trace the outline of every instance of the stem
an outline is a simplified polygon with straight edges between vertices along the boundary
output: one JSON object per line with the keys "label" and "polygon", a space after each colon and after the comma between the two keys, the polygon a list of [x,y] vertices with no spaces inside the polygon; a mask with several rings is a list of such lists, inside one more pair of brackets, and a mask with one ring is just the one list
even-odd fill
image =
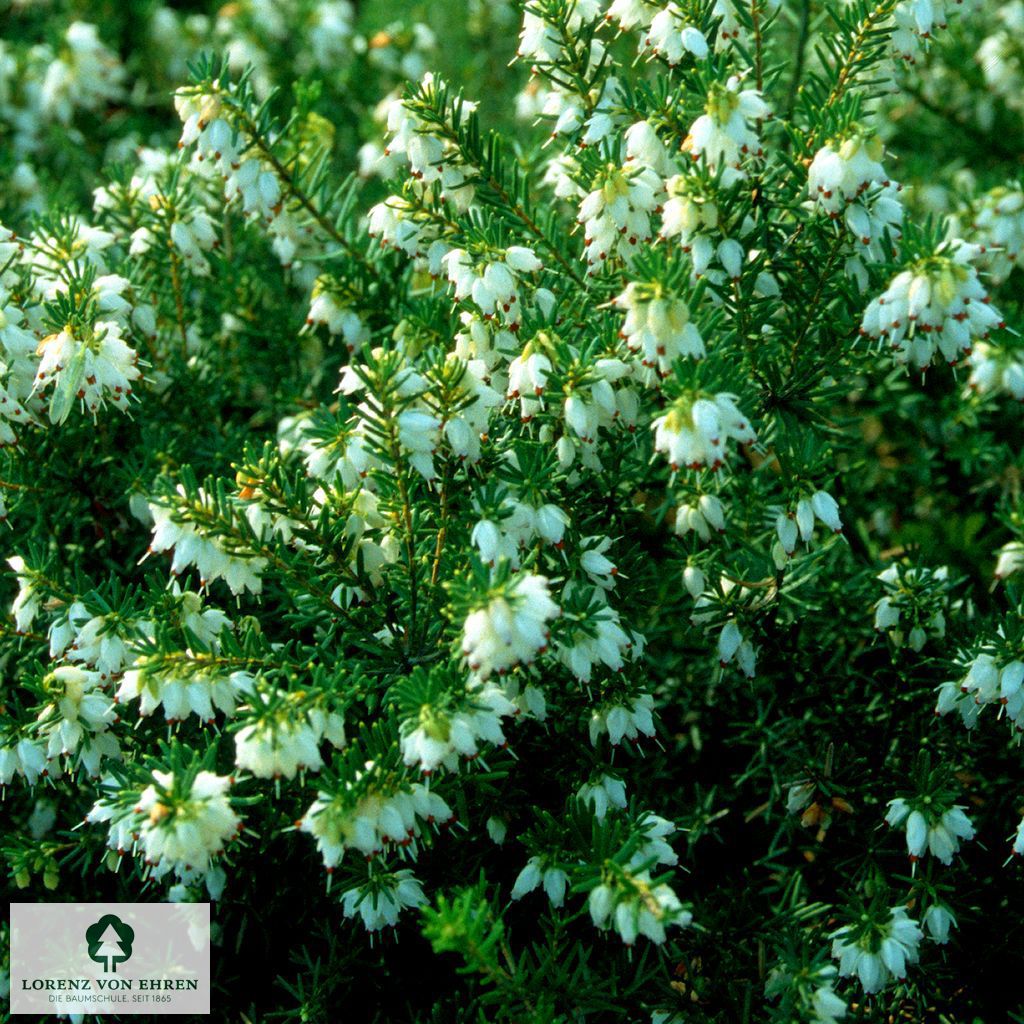
{"label": "stem", "polygon": [[279,159],[268,142],[246,112],[240,111],[246,131],[256,148],[272,167],[283,187],[289,196],[297,200],[329,237],[344,248],[350,256],[368,266],[369,262],[365,253],[356,248],[346,235],[340,231],[327,215],[298,184],[293,173]]}
{"label": "stem", "polygon": [[755,45],[755,66],[756,84],[758,92],[763,91],[763,44],[760,19],[760,0],[751,0],[750,6]]}
{"label": "stem", "polygon": [[439,574],[440,564],[447,532],[448,512],[448,490],[451,477],[450,467],[446,467],[445,476],[443,480],[440,495],[440,520],[431,575],[431,586],[436,587]]}
{"label": "stem", "polygon": [[[483,179],[486,184],[523,224],[534,238],[541,242],[565,272],[579,287],[586,288],[586,282],[562,254],[556,244],[547,237],[526,209],[514,201],[502,184],[489,172]],[[463,141],[457,131],[431,111],[433,123],[437,132],[462,151],[464,150]],[[483,152],[466,152],[467,164],[482,170]]]}
{"label": "stem", "polygon": [[[892,15],[899,0],[883,0],[858,24],[856,33],[840,69],[835,83],[818,114],[822,115],[836,104],[855,77],[863,56],[862,50],[869,36],[879,22]],[[807,152],[813,152],[816,132],[821,125],[823,118],[819,116],[816,128],[811,131],[806,140]]]}
{"label": "stem", "polygon": [[389,429],[389,446],[395,468],[402,508],[401,512],[405,535],[406,558],[410,590],[410,608],[409,623],[405,631],[404,641],[407,657],[410,652],[412,640],[415,633],[418,607],[418,582],[416,570],[415,542],[413,528],[411,504],[406,478],[406,469],[401,453],[394,416],[388,419]]}
{"label": "stem", "polygon": [[976,125],[961,117],[953,109],[946,109],[929,99],[918,86],[903,84],[903,90],[928,112],[944,120],[968,136],[984,149],[990,150],[998,156],[1010,162],[1017,163],[1024,161],[1024,153],[1004,144],[998,134],[982,131]]}
{"label": "stem", "polygon": [[821,300],[825,285],[830,278],[831,272],[845,240],[842,230],[840,230],[833,241],[825,266],[819,276],[815,292],[808,306],[808,315],[799,334],[793,343],[791,351],[789,377],[795,372],[796,363],[800,348],[808,335],[816,319],[818,306]]}
{"label": "stem", "polygon": [[188,340],[185,319],[183,293],[181,281],[179,259],[169,238],[169,248],[171,277],[175,306],[176,321],[180,332],[182,345],[182,359],[187,362],[188,356]]}
{"label": "stem", "polygon": [[806,48],[810,33],[810,0],[802,0],[793,74],[789,88],[785,106],[785,119],[790,120],[793,111],[803,75],[806,56]]}

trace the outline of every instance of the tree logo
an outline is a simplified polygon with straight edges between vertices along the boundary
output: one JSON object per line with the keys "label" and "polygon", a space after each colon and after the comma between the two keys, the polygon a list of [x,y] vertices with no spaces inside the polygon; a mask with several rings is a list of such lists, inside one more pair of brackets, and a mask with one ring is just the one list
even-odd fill
{"label": "tree logo", "polygon": [[113,914],[106,914],[86,930],[85,936],[88,944],[88,952],[90,959],[103,965],[104,973],[116,973],[116,965],[127,961],[132,956],[132,945],[135,935],[134,930]]}

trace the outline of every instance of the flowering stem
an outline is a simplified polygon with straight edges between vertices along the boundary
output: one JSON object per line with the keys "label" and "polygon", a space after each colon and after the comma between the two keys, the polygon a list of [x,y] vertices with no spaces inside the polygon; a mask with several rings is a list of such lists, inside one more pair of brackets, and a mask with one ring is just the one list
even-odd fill
{"label": "flowering stem", "polygon": [[[549,239],[524,206],[513,199],[499,180],[493,174],[487,173],[484,179],[487,185],[507,208],[517,217],[530,233],[554,258],[567,275],[580,287],[585,288],[587,283],[562,254],[558,245]],[[465,150],[464,139],[444,119],[436,117],[432,119],[439,134],[446,138],[461,150]],[[470,165],[482,167],[485,162],[483,152],[470,152],[465,155]]]}
{"label": "flowering stem", "polygon": [[172,244],[170,244],[169,251],[172,287],[175,305],[176,322],[181,336],[183,360],[187,361],[188,355],[188,341],[179,261]]}
{"label": "flowering stem", "polygon": [[802,80],[805,63],[806,48],[810,33],[810,0],[802,0],[800,12],[800,17],[793,73],[790,84],[785,107],[785,119],[790,120],[793,111]]}
{"label": "flowering stem", "polygon": [[919,86],[905,83],[903,90],[928,112],[943,119],[958,130],[973,138],[978,145],[986,147],[1002,159],[1016,163],[1024,162],[1024,152],[1014,147],[1005,145],[998,134],[980,130],[976,125],[958,115],[955,110],[944,108],[927,97]]}
{"label": "flowering stem", "polygon": [[388,417],[389,445],[395,468],[402,510],[401,515],[404,528],[406,557],[410,591],[409,622],[404,634],[404,644],[407,656],[411,649],[412,640],[415,634],[418,608],[418,580],[416,568],[415,540],[414,536],[411,505],[406,477],[406,469],[401,453],[394,417]]}
{"label": "flowering stem", "polygon": [[356,248],[350,240],[330,219],[298,184],[293,173],[279,159],[271,146],[245,111],[240,111],[240,115],[245,127],[246,132],[261,155],[270,164],[286,192],[300,204],[331,239],[344,248],[348,255],[365,265],[370,266],[365,253]]}
{"label": "flowering stem", "polygon": [[451,475],[450,466],[446,466],[445,473],[442,483],[440,494],[440,520],[431,575],[431,583],[432,587],[437,585],[442,555],[447,531],[448,513],[448,494]]}
{"label": "flowering stem", "polygon": [[760,0],[751,0],[750,9],[755,45],[755,65],[756,87],[759,92],[763,90],[763,44],[760,19]]}
{"label": "flowering stem", "polygon": [[883,0],[857,25],[857,32],[851,43],[830,93],[821,108],[816,128],[811,131],[806,140],[806,151],[812,154],[816,147],[816,132],[824,122],[823,115],[834,107],[854,80],[861,65],[872,66],[870,62],[865,62],[863,49],[868,39],[876,30],[877,25],[893,14],[899,0]]}
{"label": "flowering stem", "polygon": [[817,317],[817,310],[823,294],[826,283],[831,280],[831,274],[844,242],[844,237],[842,233],[837,233],[834,238],[823,270],[819,276],[815,292],[807,308],[808,313],[800,332],[792,344],[790,363],[790,378],[794,372],[799,352]]}

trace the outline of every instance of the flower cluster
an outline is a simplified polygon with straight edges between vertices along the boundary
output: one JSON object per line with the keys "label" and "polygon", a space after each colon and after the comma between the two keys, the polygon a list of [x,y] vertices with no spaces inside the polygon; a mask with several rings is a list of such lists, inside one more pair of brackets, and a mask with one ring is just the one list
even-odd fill
{"label": "flower cluster", "polygon": [[639,357],[641,366],[661,377],[667,377],[678,360],[682,358],[701,359],[705,354],[705,345],[699,330],[692,321],[689,305],[682,297],[661,294],[659,286],[646,286],[632,281],[614,301],[616,306],[627,312],[620,332],[631,350]]}
{"label": "flower cluster", "polygon": [[839,974],[846,977],[855,975],[866,993],[871,994],[880,991],[892,977],[899,979],[905,978],[907,966],[917,962],[919,945],[923,936],[921,929],[902,906],[889,909],[886,920],[876,920],[866,913],[863,919],[855,924],[845,925],[833,933],[831,954],[839,963]]}
{"label": "flower cluster", "polygon": [[985,652],[976,655],[968,664],[966,673],[960,679],[947,681],[938,690],[936,713],[942,716],[955,708],[959,711],[965,725],[971,729],[976,723],[983,707],[996,704],[1018,731],[1024,730],[1024,687],[1024,662],[1018,658],[1004,660]]}
{"label": "flower cluster", "polygon": [[[109,825],[108,845],[119,852],[135,850],[142,854],[153,876],[159,878],[171,871],[181,880],[215,871],[214,861],[241,831],[242,820],[233,808],[229,792],[233,779],[206,771],[200,771],[190,778],[177,776],[173,773],[156,770],[152,772],[152,782],[143,789],[134,805],[126,808],[106,798],[98,800],[86,818],[88,823],[104,823]],[[115,782],[105,784],[111,789],[117,788]]]}
{"label": "flower cluster", "polygon": [[379,855],[389,843],[407,848],[420,833],[424,823],[447,824],[454,816],[443,799],[424,785],[417,783],[390,792],[373,782],[377,776],[374,765],[370,764],[339,794],[322,791],[296,826],[301,830],[313,836],[329,873],[341,862],[346,849],[354,849],[367,858]]}
{"label": "flower cluster", "polygon": [[[202,586],[223,578],[234,594],[246,591],[257,593],[262,589],[261,573],[267,561],[259,557],[240,557],[230,553],[221,545],[201,532],[194,523],[178,518],[173,504],[150,503],[149,510],[153,523],[153,535],[149,550],[156,553],[174,550],[171,573],[178,576],[187,566],[194,565],[199,572]],[[207,496],[201,492],[198,497],[200,505],[208,503]],[[184,492],[179,489],[179,495],[184,498]]]}
{"label": "flower cluster", "polygon": [[960,841],[974,838],[974,828],[961,806],[953,806],[939,813],[940,808],[933,808],[926,800],[916,804],[899,797],[889,802],[885,821],[892,827],[905,828],[908,853],[912,861],[919,860],[926,850],[947,866],[952,862],[953,855],[959,850]]}
{"label": "flower cluster", "polygon": [[490,598],[485,605],[472,611],[467,617],[463,626],[462,650],[471,671],[484,680],[493,673],[501,675],[520,664],[528,664],[549,645],[550,632],[547,623],[559,615],[559,607],[550,597],[548,582],[543,576],[522,574],[517,576],[499,593]]}
{"label": "flower cluster", "polygon": [[623,871],[614,881],[604,882],[592,889],[588,898],[588,909],[594,925],[601,930],[613,926],[626,946],[632,946],[641,934],[657,944],[666,940],[666,929],[671,926],[684,927],[692,921],[692,915],[685,910],[673,890],[666,884],[654,883],[648,874],[642,871],[633,872]]}
{"label": "flower cluster", "polygon": [[[894,242],[899,240],[903,209],[897,196],[901,186],[890,180],[882,166],[883,146],[878,136],[855,130],[844,139],[818,149],[808,171],[808,186],[812,201],[834,220],[841,219],[861,250],[875,260],[883,258],[885,254],[879,243],[887,235]],[[862,275],[867,278],[862,264],[858,265]]]}
{"label": "flower cluster", "polygon": [[874,628],[880,632],[885,632],[897,647],[908,646],[915,651],[921,651],[930,636],[944,638],[946,631],[946,613],[944,593],[949,570],[945,566],[932,570],[921,567],[905,568],[894,563],[877,575],[887,593],[875,603]]}
{"label": "flower cluster", "polygon": [[291,695],[281,693],[254,701],[254,715],[246,715],[247,721],[235,734],[235,764],[258,778],[294,778],[298,770],[317,771],[324,767],[320,747],[325,740],[338,750],[346,744],[342,717],[336,711],[327,711],[316,705],[305,707]]}
{"label": "flower cluster", "polygon": [[734,75],[723,85],[715,82],[708,95],[704,113],[690,126],[689,149],[694,160],[702,160],[711,172],[723,171],[722,180],[726,183],[732,183],[745,175],[743,164],[746,159],[763,155],[757,125],[772,113],[757,89],[744,88],[741,80]]}
{"label": "flower cluster", "polygon": [[725,441],[734,440],[740,444],[752,444],[756,439],[756,435],[748,420],[736,405],[736,396],[724,393],[709,396],[691,393],[683,395],[672,404],[669,411],[652,422],[656,449],[665,454],[674,472],[685,466],[695,470],[704,467],[715,470],[724,464],[727,454]]}
{"label": "flower cluster", "polygon": [[596,273],[609,258],[616,256],[627,260],[639,251],[640,245],[653,237],[652,215],[662,202],[663,186],[661,178],[650,168],[635,163],[622,166],[609,163],[598,172],[581,202],[577,219],[584,229],[584,254],[590,273]]}
{"label": "flower cluster", "polygon": [[1005,326],[1000,313],[990,304],[988,295],[972,263],[980,253],[979,247],[959,241],[939,248],[933,255],[922,258],[893,278],[885,292],[868,305],[861,324],[861,331],[865,336],[884,340],[898,362],[924,370],[938,354],[951,364],[969,353],[975,340],[988,338],[992,330]]}
{"label": "flower cluster", "polygon": [[[66,4],[14,3],[0,46],[0,521],[12,539],[1,581],[3,868],[27,894],[213,899],[216,935],[243,934],[259,906],[267,981],[252,998],[256,1017],[317,1016],[316,993],[359,1006],[376,980],[404,980],[411,949],[455,958],[451,985],[379,985],[381,1018],[454,1019],[483,1004],[498,1022],[594,1016],[675,1024],[701,1004],[720,1019],[835,1024],[869,993],[880,1016],[926,1007],[951,1018],[1005,1019],[997,987],[950,987],[942,954],[967,977],[990,967],[990,944],[957,935],[957,919],[1019,913],[997,838],[1017,826],[1011,741],[1024,729],[1024,514],[1014,430],[1024,387],[1018,264],[1024,241],[1024,196],[1014,144],[1021,115],[1021,0],[980,8],[942,37],[952,1],[848,2],[794,21],[777,0],[469,0],[410,21],[406,3],[361,5],[339,0],[198,0],[187,7],[110,4],[102,25],[73,20]],[[218,985],[243,973],[236,944],[225,943]],[[700,929],[681,964],[675,939],[692,917]],[[298,930],[309,952],[293,963],[283,948]],[[893,833],[844,827],[874,813]],[[513,39],[522,73],[503,73]],[[740,882],[746,938],[734,927]]]}

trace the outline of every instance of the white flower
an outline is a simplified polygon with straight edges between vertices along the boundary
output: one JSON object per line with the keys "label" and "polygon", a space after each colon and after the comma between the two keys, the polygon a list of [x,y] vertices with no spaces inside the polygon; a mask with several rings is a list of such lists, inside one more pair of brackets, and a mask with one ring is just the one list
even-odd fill
{"label": "white flower", "polygon": [[723,627],[720,633],[718,641],[718,655],[719,663],[723,668],[731,663],[735,659],[742,672],[749,678],[753,678],[755,674],[757,652],[752,643],[741,632],[736,620],[730,619]]}
{"label": "white flower", "polygon": [[611,808],[625,809],[627,805],[626,788],[625,784],[621,779],[615,778],[606,774],[602,774],[595,779],[580,786],[576,793],[577,799],[590,805],[594,815],[599,820],[603,820]]}
{"label": "white flower", "polygon": [[998,29],[983,40],[975,56],[989,88],[1012,110],[1019,112],[1024,108],[1024,62],[1018,45],[1021,32],[1024,31],[1024,5],[1018,0],[1012,0],[998,5],[995,12],[1001,23]]}
{"label": "white flower", "polygon": [[205,723],[215,720],[215,708],[228,717],[233,716],[239,697],[251,689],[253,678],[249,673],[239,671],[224,673],[215,662],[206,663],[201,658],[168,664],[158,655],[141,655],[122,678],[116,697],[117,703],[128,703],[139,699],[139,714],[146,717],[162,705],[167,722],[183,721],[193,713]]}
{"label": "white flower", "polygon": [[7,559],[7,563],[16,575],[19,589],[11,608],[11,613],[15,620],[15,628],[20,633],[28,632],[41,607],[42,599],[36,578],[28,569],[22,556],[13,556]]}
{"label": "white flower", "polygon": [[[188,219],[177,219],[171,224],[169,232],[173,245],[191,271],[198,276],[205,277],[211,273],[206,253],[218,246],[219,241],[214,224],[207,213],[201,209],[189,212]],[[135,255],[149,248],[152,243],[147,228],[140,228],[133,235],[131,254]]]}
{"label": "white flower", "polygon": [[180,796],[175,793],[175,779],[171,772],[153,771],[154,783],[144,790],[134,811],[141,816],[138,825],[139,838],[147,861],[159,874],[167,870],[182,871],[186,869],[203,872],[210,868],[212,860],[241,829],[241,820],[232,808],[228,792],[233,780],[207,771],[198,772],[188,793]]}
{"label": "white flower", "polygon": [[[523,25],[517,55],[541,63],[557,60],[562,54],[562,42],[558,31],[547,23],[542,17],[527,10],[523,16]],[[602,15],[602,0],[576,0],[565,12],[565,30],[573,37],[579,35],[584,26],[593,22]]]}
{"label": "white flower", "polygon": [[54,620],[50,628],[50,657],[63,657],[72,662],[82,662],[95,668],[102,680],[120,675],[122,671],[135,658],[129,646],[140,634],[151,630],[151,624],[126,621],[119,615],[91,615],[82,603],[76,601],[68,609],[65,617]]}
{"label": "white flower", "polygon": [[[977,722],[982,708],[988,705],[998,704],[1018,733],[1024,730],[1024,661],[1014,658],[1007,662],[982,651],[970,661],[965,675],[958,681],[948,680],[939,688],[936,709],[936,715],[943,715],[954,709],[958,710],[966,727],[972,729]],[[997,632],[1002,640],[1002,629]]]}
{"label": "white flower", "polygon": [[44,746],[33,739],[25,738],[0,749],[0,784],[8,785],[16,774],[22,776],[28,785],[34,785],[40,776],[46,777],[52,775],[57,778],[61,774],[59,765],[52,766],[55,770],[51,771],[51,767],[48,763]]}
{"label": "white flower", "polygon": [[685,910],[673,890],[666,884],[652,884],[648,872],[623,870],[591,890],[588,900],[588,908],[594,925],[601,930],[613,926],[627,946],[633,946],[638,935],[643,935],[658,945],[665,941],[667,927],[686,927],[692,920],[692,915]]}
{"label": "white flower", "polygon": [[223,632],[233,628],[232,622],[222,610],[214,607],[203,607],[202,599],[199,594],[187,591],[181,592],[175,583],[172,591],[178,598],[182,624],[204,647],[216,653],[218,646],[218,639]]}
{"label": "white flower", "polygon": [[911,805],[900,797],[889,802],[886,820],[891,827],[905,827],[908,853],[912,861],[918,860],[924,853],[926,849],[942,863],[948,865],[952,862],[953,855],[958,851],[961,839],[968,840],[974,837],[974,828],[961,806],[954,806],[937,815],[925,801],[916,801]]}
{"label": "white flower", "polygon": [[124,408],[132,392],[132,383],[140,378],[137,353],[123,340],[120,325],[113,321],[97,321],[92,328],[79,335],[69,326],[43,340],[38,348],[41,354],[34,387],[35,392],[41,393],[52,385],[53,391],[49,398],[49,415],[52,423],[61,423],[67,417],[76,399],[81,400],[91,414],[109,402]]}
{"label": "white flower", "polygon": [[347,890],[341,895],[341,904],[345,918],[359,917],[367,931],[371,932],[396,925],[401,911],[408,908],[417,908],[425,904],[427,900],[420,883],[409,869],[402,869],[384,877],[376,876],[371,884]]}
{"label": "white flower", "polygon": [[1024,855],[1024,819],[1023,817],[1017,828],[1012,848],[1013,855],[1019,857]]}
{"label": "white flower", "polygon": [[813,536],[815,518],[833,533],[842,533],[842,522],[840,517],[838,504],[832,496],[824,491],[817,491],[809,498],[803,498],[798,501],[795,512],[780,512],[776,518],[776,530],[778,541],[776,564],[782,569],[786,560],[794,554],[799,539],[808,544]]}
{"label": "white flower", "polygon": [[1024,567],[1024,542],[1012,541],[1006,544],[999,550],[994,575],[999,580],[1004,579]]}
{"label": "white flower", "polygon": [[663,57],[670,67],[676,67],[686,53],[699,59],[703,59],[709,54],[709,48],[705,37],[694,25],[688,24],[684,14],[675,3],[670,2],[653,17],[644,39],[642,49],[650,50],[651,56]]}
{"label": "white flower", "polygon": [[[458,412],[451,415],[442,423],[442,434],[456,456],[471,463],[479,462],[482,452],[481,441],[489,432],[492,415],[503,403],[502,395],[487,383],[487,368],[482,360],[475,359],[461,364],[463,371],[457,393],[453,393],[453,405],[458,402]],[[452,354],[447,357],[448,362],[458,362],[458,357]]]}
{"label": "white flower", "polygon": [[742,163],[747,156],[759,156],[763,153],[757,131],[749,124],[770,117],[770,109],[756,89],[743,89],[740,78],[733,75],[726,84],[712,83],[707,99],[704,113],[691,126],[689,135],[691,155],[695,161],[703,158],[709,170],[713,173],[724,167],[723,182],[729,184],[743,176]]}
{"label": "white flower", "polygon": [[634,161],[639,165],[652,168],[662,177],[670,173],[674,167],[667,147],[659,137],[655,128],[649,121],[637,121],[624,131],[623,138],[626,144],[627,163]]}
{"label": "white flower", "polygon": [[0,448],[13,444],[17,441],[16,427],[35,422],[35,417],[29,408],[36,369],[35,355],[37,344],[36,336],[22,326],[25,320],[25,314],[11,303],[6,303],[3,288],[0,284]]}
{"label": "white flower", "polygon": [[563,905],[568,884],[568,876],[563,870],[554,865],[547,864],[541,857],[532,856],[516,878],[511,894],[511,899],[517,900],[542,886],[552,906],[558,908]]}
{"label": "white flower", "polygon": [[[389,137],[384,153],[388,159],[404,154],[408,161],[413,178],[424,186],[440,184],[442,197],[452,202],[461,213],[467,211],[474,197],[473,169],[465,164],[457,146],[439,136],[435,127],[425,122],[401,100],[390,105],[387,118]],[[421,79],[419,91],[428,95],[435,95],[444,85],[435,79],[432,73],[426,73]],[[475,109],[476,104],[467,101],[461,105],[465,115]]]}
{"label": "white flower", "polygon": [[594,273],[607,259],[617,256],[627,260],[636,252],[641,243],[649,241],[653,234],[650,216],[660,204],[663,193],[663,181],[654,170],[633,162],[621,167],[609,163],[598,174],[592,184],[592,190],[581,201],[577,221],[584,226],[585,258],[588,264],[588,273]]}
{"label": "white flower", "polygon": [[508,367],[508,376],[507,397],[520,400],[522,422],[528,422],[542,405],[541,397],[546,386],[548,376],[552,370],[552,363],[543,353],[536,351],[528,342],[520,355],[515,358]]}
{"label": "white flower", "polygon": [[98,777],[101,760],[104,756],[119,760],[121,755],[117,738],[108,731],[117,716],[111,699],[103,690],[99,673],[85,671],[73,666],[60,666],[47,676],[46,688],[51,700],[37,716],[39,736],[47,741],[46,759],[50,762],[60,756],[77,756],[78,762],[93,777]]}
{"label": "white flower", "polygon": [[344,855],[346,849],[353,849],[366,858],[378,855],[388,843],[408,847],[420,833],[424,823],[444,824],[452,820],[452,812],[441,797],[419,783],[400,789],[388,788],[380,781],[374,763],[369,761],[364,772],[357,773],[354,779],[345,781],[341,790],[336,793],[322,791],[298,824],[298,828],[314,837],[328,872],[332,872]]}
{"label": "white flower", "polygon": [[[940,639],[946,635],[946,621],[942,607],[935,609],[935,596],[928,600],[930,594],[941,589],[948,577],[948,568],[943,566],[933,570],[921,567],[913,567],[905,570],[901,576],[897,565],[893,564],[877,575],[885,587],[886,593],[875,605],[874,628],[879,631],[886,631],[895,645],[899,647],[906,645],[916,652],[922,649],[930,635]],[[903,616],[904,610],[911,613],[910,623]]]}
{"label": "white flower", "polygon": [[652,12],[658,9],[657,4],[652,0],[612,0],[605,17],[609,21],[615,21],[621,30],[629,31],[639,26],[645,29],[651,24]]}
{"label": "white flower", "polygon": [[[803,1011],[799,1019],[810,1024],[835,1024],[846,1015],[847,1006],[844,1000],[835,994],[833,987],[838,971],[830,963],[818,967],[799,971],[795,974],[781,967],[774,969],[769,976],[765,989],[766,996],[777,997],[788,991],[793,1011]],[[797,1019],[794,1013],[793,1020]]]}
{"label": "white flower", "polygon": [[970,351],[974,340],[988,338],[991,330],[1005,326],[999,312],[993,307],[972,263],[981,251],[977,247],[955,240],[944,244],[932,255],[921,258],[894,278],[885,292],[869,304],[862,319],[861,332],[864,336],[885,339],[898,362],[924,369],[938,353],[951,364]]}
{"label": "white flower", "polygon": [[637,355],[643,368],[652,371],[662,378],[669,376],[676,362],[682,358],[702,359],[705,354],[704,341],[696,325],[692,323],[689,304],[682,298],[664,294],[660,286],[633,282],[613,300],[615,305],[627,312],[620,332],[630,350]]}
{"label": "white flower", "polygon": [[566,623],[565,632],[556,652],[558,659],[583,683],[591,681],[594,665],[602,664],[615,673],[625,665],[625,656],[633,648],[633,639],[622,627],[618,612],[609,607],[603,607],[593,614],[578,615]]}
{"label": "white flower", "polygon": [[901,980],[906,974],[906,966],[917,961],[919,943],[924,935],[915,921],[909,918],[904,907],[891,908],[888,920],[883,926],[873,922],[866,930],[858,930],[855,925],[844,926],[833,933],[831,955],[839,961],[839,974],[844,977],[856,975],[866,993],[872,994],[884,988],[892,975]]}
{"label": "white flower", "polygon": [[[434,243],[441,246],[441,257],[448,248],[438,240],[439,228],[431,221],[417,217],[416,205],[401,196],[392,196],[372,207],[368,214],[368,233],[371,238],[378,238],[385,244],[405,253],[408,257],[421,260],[430,252]],[[435,271],[440,272],[440,258]]]}
{"label": "white flower", "polygon": [[706,588],[707,581],[704,572],[697,566],[691,565],[687,565],[683,572],[683,581],[687,591],[695,601],[702,596]]}
{"label": "white flower", "polygon": [[934,903],[923,913],[922,922],[932,940],[939,944],[944,944],[948,942],[950,928],[957,926],[956,919],[948,907],[938,903]]}
{"label": "white flower", "polygon": [[614,589],[618,568],[605,554],[611,546],[611,538],[586,537],[582,539],[581,544],[584,549],[580,558],[580,566],[594,584],[606,590]]}
{"label": "white flower", "polygon": [[[889,180],[881,164],[883,144],[877,135],[868,134],[855,126],[844,141],[826,145],[817,151],[809,169],[808,187],[813,202],[835,220],[841,219],[857,243],[858,250],[876,262],[888,255],[879,245],[887,230],[893,242],[899,239],[903,210],[897,197],[900,187]],[[850,269],[861,269],[857,263]]]}
{"label": "white flower", "polygon": [[729,240],[722,238],[719,225],[719,207],[713,195],[698,176],[679,174],[669,178],[666,183],[667,198],[662,213],[663,224],[660,233],[662,239],[678,238],[683,251],[691,254],[694,278],[704,276],[712,262],[719,254]]}
{"label": "white flower", "polygon": [[76,109],[99,111],[107,104],[123,99],[124,69],[117,57],[99,38],[96,25],[75,21],[69,25],[58,57],[50,62],[42,82],[39,98],[40,108],[44,115],[65,124],[70,122]]}
{"label": "white flower", "polygon": [[[702,542],[708,543],[713,532],[722,533],[726,528],[725,511],[720,499],[714,495],[704,494],[693,504],[681,504],[677,506],[674,524],[675,533],[680,536],[684,536],[691,531],[695,532]],[[701,582],[699,592],[692,596],[698,596],[703,590],[703,582]]]}
{"label": "white flower", "polygon": [[589,725],[589,734],[592,745],[596,746],[601,735],[607,733],[611,745],[617,746],[625,739],[635,740],[641,734],[650,737],[655,735],[653,712],[654,701],[650,694],[642,693],[622,704],[614,703],[595,709],[592,713]]}
{"label": "white flower", "polygon": [[816,989],[812,997],[812,1010],[815,1015],[811,1024],[835,1024],[846,1015],[847,1003],[833,991],[829,984]]}
{"label": "white flower", "polygon": [[332,292],[319,279],[313,290],[312,298],[306,321],[307,325],[324,324],[331,335],[340,335],[349,352],[355,352],[370,341],[370,331],[357,311]]}
{"label": "white flower", "polygon": [[478,757],[480,743],[488,743],[499,748],[506,744],[501,719],[519,715],[520,710],[500,687],[487,683],[481,686],[467,688],[465,701],[454,710],[439,708],[426,704],[421,707],[417,717],[403,721],[401,729],[401,747],[404,763],[410,766],[418,766],[425,775],[431,775],[441,764],[451,771],[458,771],[460,757],[471,759]]}
{"label": "white flower", "polygon": [[460,301],[471,299],[485,320],[497,317],[512,332],[517,331],[521,317],[521,303],[519,293],[519,280],[521,275],[538,271],[543,265],[532,249],[521,246],[513,246],[505,251],[503,259],[496,259],[492,253],[477,259],[464,249],[451,249],[442,259],[449,281],[455,285],[455,298]]}
{"label": "white flower", "polygon": [[657,450],[666,454],[674,471],[685,465],[695,470],[704,466],[714,471],[724,464],[727,453],[725,441],[733,439],[742,444],[749,444],[756,440],[756,435],[748,421],[735,404],[735,396],[723,393],[708,397],[689,392],[676,400],[667,412],[652,422]]}
{"label": "white flower", "polygon": [[440,440],[441,421],[428,413],[415,409],[408,409],[398,414],[397,421],[399,442],[410,455],[410,463],[425,479],[430,480],[436,476],[432,455],[437,448]]}
{"label": "white flower", "polygon": [[235,736],[235,762],[238,767],[249,771],[257,778],[294,778],[298,770],[318,771],[324,766],[319,747],[325,740],[338,750],[345,745],[344,725],[340,715],[317,706],[302,707],[294,695],[279,691],[277,701],[261,694],[259,702],[252,700],[259,714],[257,719],[239,729]]}
{"label": "white flower", "polygon": [[549,637],[547,622],[561,614],[558,605],[551,599],[547,579],[538,575],[516,576],[502,592],[489,598],[485,604],[471,612],[464,623],[462,649],[472,671],[483,680],[493,672],[503,674],[520,664],[528,664],[547,648]]}
{"label": "white flower", "polygon": [[980,394],[992,394],[1005,393],[1017,401],[1024,401],[1024,360],[1017,351],[996,347],[983,342],[977,342],[970,354],[969,361],[971,369],[968,384],[970,389]]}
{"label": "white flower", "polygon": [[[911,65],[915,62],[922,49],[926,48],[936,28],[943,29],[947,26],[946,5],[951,0],[901,0],[896,4],[893,14],[895,29],[892,33],[891,38],[893,52]],[[952,0],[957,6],[963,0]]]}
{"label": "white flower", "polygon": [[[203,586],[222,577],[235,595],[247,590],[255,594],[262,590],[262,574],[267,562],[261,557],[249,558],[227,553],[218,538],[208,538],[201,535],[193,523],[178,518],[172,505],[151,502],[149,507],[153,520],[153,536],[150,546],[151,552],[175,551],[170,571],[176,576],[190,564],[198,568]],[[207,504],[209,499],[201,489],[197,498],[200,504]],[[177,493],[184,499],[184,491],[180,486]]]}

